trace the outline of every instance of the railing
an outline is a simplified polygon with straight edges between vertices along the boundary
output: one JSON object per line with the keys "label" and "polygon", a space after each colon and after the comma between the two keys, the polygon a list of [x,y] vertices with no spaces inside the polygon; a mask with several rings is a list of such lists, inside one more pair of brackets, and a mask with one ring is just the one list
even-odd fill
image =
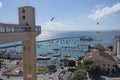
{"label": "railing", "polygon": [[39,26],[32,27],[28,26],[17,25],[11,24],[0,24],[0,33],[2,33],[9,32],[7,33],[12,32],[41,32],[41,27]]}

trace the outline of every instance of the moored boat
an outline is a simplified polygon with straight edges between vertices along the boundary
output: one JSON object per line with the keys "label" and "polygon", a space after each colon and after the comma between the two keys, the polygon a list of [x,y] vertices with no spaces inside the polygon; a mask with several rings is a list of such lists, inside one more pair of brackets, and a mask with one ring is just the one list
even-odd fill
{"label": "moored boat", "polygon": [[88,36],[84,36],[79,39],[82,41],[93,41],[93,38],[92,38]]}
{"label": "moored boat", "polygon": [[64,57],[68,58],[68,57],[72,56],[69,54],[65,54]]}
{"label": "moored boat", "polygon": [[50,57],[44,56],[39,56],[38,55],[37,60],[50,60]]}
{"label": "moored boat", "polygon": [[52,56],[54,57],[58,57],[61,56],[61,53],[56,53]]}

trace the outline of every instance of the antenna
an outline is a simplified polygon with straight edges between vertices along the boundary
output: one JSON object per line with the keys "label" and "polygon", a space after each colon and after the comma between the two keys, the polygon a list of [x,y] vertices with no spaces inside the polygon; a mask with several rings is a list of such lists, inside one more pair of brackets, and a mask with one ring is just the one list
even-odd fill
{"label": "antenna", "polygon": [[28,5],[28,0],[27,1],[27,7]]}

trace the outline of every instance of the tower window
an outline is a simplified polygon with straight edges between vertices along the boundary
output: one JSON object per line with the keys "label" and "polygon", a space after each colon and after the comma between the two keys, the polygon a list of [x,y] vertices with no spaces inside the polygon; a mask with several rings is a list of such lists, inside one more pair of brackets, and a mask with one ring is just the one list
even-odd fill
{"label": "tower window", "polygon": [[25,9],[22,8],[22,13],[25,13]]}
{"label": "tower window", "polygon": [[23,15],[22,17],[23,21],[25,19],[25,15]]}

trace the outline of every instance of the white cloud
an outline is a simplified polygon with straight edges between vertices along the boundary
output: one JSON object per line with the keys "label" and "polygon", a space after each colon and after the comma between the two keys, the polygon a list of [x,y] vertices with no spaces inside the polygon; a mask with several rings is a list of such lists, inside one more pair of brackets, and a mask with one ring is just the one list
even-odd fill
{"label": "white cloud", "polygon": [[44,29],[49,30],[59,30],[59,29],[64,27],[64,26],[61,22],[51,21],[50,22],[46,22],[46,23],[42,25]]}
{"label": "white cloud", "polygon": [[88,18],[90,18],[94,20],[99,19],[100,19],[106,16],[113,15],[120,11],[120,3],[118,3],[116,4],[111,7],[105,7],[101,9],[97,9],[94,13],[89,15]]}
{"label": "white cloud", "polygon": [[0,0],[0,8],[4,7],[3,6],[2,2]]}

